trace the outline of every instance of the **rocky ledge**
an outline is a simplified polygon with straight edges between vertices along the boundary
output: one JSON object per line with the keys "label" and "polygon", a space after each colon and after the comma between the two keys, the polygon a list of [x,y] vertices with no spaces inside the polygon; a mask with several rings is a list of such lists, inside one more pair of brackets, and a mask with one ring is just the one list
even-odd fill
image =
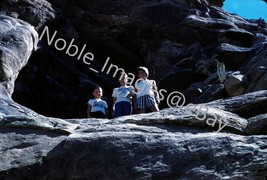
{"label": "rocky ledge", "polygon": [[[248,106],[240,107],[237,103],[247,104],[253,99],[256,108],[266,101],[266,91],[256,92],[245,95],[224,100],[224,103],[216,101],[210,103],[176,108],[165,109],[159,112],[140,115],[127,116],[115,119],[68,119],[64,120],[55,118],[44,117],[14,102],[8,98],[3,88],[0,100],[1,109],[0,130],[0,179],[7,179],[122,179],[126,178],[135,179],[175,179],[180,178],[227,179],[231,178],[264,179],[267,175],[267,151],[266,120],[267,114],[246,118],[241,117],[242,113],[238,115],[232,112],[244,110]],[[219,124],[227,125],[218,133]],[[214,122],[213,127],[210,120]]]}

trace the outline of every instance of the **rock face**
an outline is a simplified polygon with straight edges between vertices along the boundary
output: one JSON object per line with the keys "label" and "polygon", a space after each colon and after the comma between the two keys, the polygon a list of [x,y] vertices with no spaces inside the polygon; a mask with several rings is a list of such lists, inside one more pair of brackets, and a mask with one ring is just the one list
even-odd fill
{"label": "rock face", "polygon": [[[2,0],[0,4],[0,115],[0,179],[159,179],[266,179],[267,175],[266,119],[267,113],[266,68],[266,50],[267,34],[266,23],[260,20],[249,21],[221,10],[223,0],[208,2],[204,0],[160,1],[129,0],[125,1],[90,1],[70,0],[66,1],[26,0]],[[198,103],[180,107],[164,109],[155,113],[127,116],[114,119],[76,119],[85,116],[85,106],[93,86],[97,84],[103,86],[106,101],[111,104],[111,90],[118,85],[112,75],[116,76],[116,68],[122,68],[134,77],[136,66],[145,65],[150,69],[150,76],[158,82],[159,89],[167,91],[161,105],[166,108],[170,93],[176,91],[184,92],[187,103]],[[47,116],[63,117],[68,119],[51,118]],[[40,112],[49,116],[39,115]],[[219,72],[217,67],[223,67]]]}
{"label": "rock face", "polygon": [[[209,179],[236,178],[263,179],[267,177],[266,145],[267,137],[259,134],[266,133],[264,122],[266,118],[264,115],[248,119],[241,118],[235,114],[215,108],[208,104],[201,104],[209,109],[199,115],[199,106],[192,105],[187,107],[166,109],[156,113],[128,116],[111,120],[97,119],[73,119],[63,120],[41,116],[17,104],[7,99],[2,93],[1,100],[2,113],[0,124],[0,179],[7,179],[107,179],[119,179],[123,178],[138,179],[142,178],[151,179],[204,178]],[[217,126],[208,125],[208,119],[216,115],[218,122],[223,121],[229,124],[218,133],[212,132],[217,130]],[[231,102],[238,101],[234,97]],[[197,119],[206,115],[202,120]],[[252,93],[256,100],[257,95]]]}
{"label": "rock face", "polygon": [[14,82],[16,79],[20,70],[26,65],[31,54],[35,50],[37,46],[38,40],[38,35],[33,26],[23,21],[6,16],[0,13],[0,33],[1,37],[0,42],[0,83],[7,89],[10,96],[12,95],[14,88]]}
{"label": "rock face", "polygon": [[[2,11],[11,16],[20,18],[34,25],[40,36],[46,25],[49,29],[51,38],[53,33],[57,31],[56,39],[49,45],[45,35],[41,40],[38,50],[32,54],[28,64],[21,72],[17,80],[13,97],[16,101],[41,113],[50,116],[67,118],[80,117],[86,117],[85,109],[87,100],[91,97],[92,88],[97,84],[104,88],[104,99],[111,105],[111,94],[114,87],[119,86],[116,78],[112,77],[116,67],[110,65],[112,64],[124,69],[127,73],[135,74],[137,66],[144,65],[149,68],[151,79],[156,79],[159,89],[163,89],[168,92],[179,91],[185,94],[188,102],[198,103],[211,101],[229,96],[225,91],[224,85],[218,79],[216,62],[224,63],[227,75],[237,70],[247,78],[244,91],[246,93],[265,89],[266,45],[266,23],[260,20],[249,21],[223,11],[220,7],[224,1],[199,1],[191,0],[177,1],[173,0],[167,1],[161,1],[153,0],[148,2],[141,0],[113,1],[38,1],[21,0],[17,1],[4,1],[0,3]],[[66,48],[60,52],[55,46],[55,41],[61,38],[65,40],[68,45],[74,39],[73,44],[82,49],[86,44],[85,52],[90,52],[94,54],[94,60],[88,65],[82,61],[82,56],[79,61],[77,57],[66,54]],[[105,71],[101,70],[109,56],[110,60]],[[161,103],[161,108],[168,107],[166,98]],[[230,96],[243,93],[243,88],[236,94],[230,92]],[[91,71],[90,67],[100,72]],[[206,96],[212,91],[212,95]],[[72,48],[72,53],[76,51]]]}

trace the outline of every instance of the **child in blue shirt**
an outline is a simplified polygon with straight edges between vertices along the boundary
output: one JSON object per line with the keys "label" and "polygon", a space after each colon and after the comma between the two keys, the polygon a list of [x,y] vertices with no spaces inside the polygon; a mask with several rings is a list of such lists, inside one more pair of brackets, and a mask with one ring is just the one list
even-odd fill
{"label": "child in blue shirt", "polygon": [[88,118],[107,118],[107,103],[103,100],[101,98],[103,94],[103,91],[101,87],[97,86],[96,86],[93,91],[93,96],[95,97],[94,99],[90,99],[87,104],[88,106],[87,110],[87,114]]}

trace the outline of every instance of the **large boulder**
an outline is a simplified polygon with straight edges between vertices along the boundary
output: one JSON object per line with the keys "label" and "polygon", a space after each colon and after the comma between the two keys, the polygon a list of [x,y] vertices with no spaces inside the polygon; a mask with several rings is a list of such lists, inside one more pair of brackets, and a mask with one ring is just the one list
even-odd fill
{"label": "large boulder", "polygon": [[[19,105],[11,112],[6,112],[8,108],[13,107],[12,101],[4,98],[0,102],[8,104],[0,111],[5,113],[0,118],[0,179],[89,179],[106,178],[111,179],[131,178],[138,179],[143,178],[150,179],[198,178],[218,179],[227,178],[240,178],[247,177],[255,179],[267,176],[266,171],[267,166],[266,157],[267,153],[266,146],[267,137],[263,135],[239,135],[245,132],[255,134],[262,134],[253,130],[255,126],[247,126],[247,120],[230,113],[214,108],[209,108],[207,104],[202,104],[203,108],[193,105],[180,108],[167,109],[160,112],[141,115],[127,116],[110,120],[104,119],[73,119],[63,120],[41,116],[29,110],[22,113],[21,110],[25,108]],[[219,131],[207,121],[217,116],[218,124],[228,122],[227,127]],[[247,131],[245,127],[249,127],[253,131]],[[256,125],[259,129],[262,124]]]}
{"label": "large boulder", "polygon": [[33,26],[32,26],[26,22],[1,14],[0,15],[0,37],[1,35],[0,44],[0,83],[5,86],[10,96],[12,95],[14,88],[14,83],[20,71],[27,63],[30,56],[35,49],[36,51],[38,40],[38,35]]}
{"label": "large boulder", "polygon": [[254,92],[252,93],[248,93],[243,95],[225,99],[220,99],[206,104],[210,107],[217,108],[230,112],[237,114],[242,117],[246,118],[250,118],[258,115],[267,113],[267,108],[266,110],[267,104],[267,93],[266,89],[261,91]]}
{"label": "large boulder", "polygon": [[240,74],[231,74],[226,80],[224,83],[224,86],[229,96],[233,96],[242,95],[244,92],[246,88],[245,85],[245,79],[244,75]]}
{"label": "large boulder", "polygon": [[266,130],[267,124],[267,114],[261,114],[259,115],[248,119],[248,123],[246,127],[245,132],[249,134],[265,134],[266,136],[267,132]]}

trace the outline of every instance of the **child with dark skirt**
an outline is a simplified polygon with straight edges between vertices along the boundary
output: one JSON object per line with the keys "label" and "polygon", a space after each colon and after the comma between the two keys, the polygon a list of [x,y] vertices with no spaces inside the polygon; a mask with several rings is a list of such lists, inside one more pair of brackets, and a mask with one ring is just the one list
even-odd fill
{"label": "child with dark skirt", "polygon": [[149,73],[148,69],[146,67],[140,66],[137,70],[138,76],[139,78],[135,86],[137,92],[136,95],[135,109],[137,109],[138,113],[146,113],[148,109],[151,112],[155,112],[159,111],[158,104],[159,100],[159,96],[156,83],[155,80],[150,80],[148,79]]}

